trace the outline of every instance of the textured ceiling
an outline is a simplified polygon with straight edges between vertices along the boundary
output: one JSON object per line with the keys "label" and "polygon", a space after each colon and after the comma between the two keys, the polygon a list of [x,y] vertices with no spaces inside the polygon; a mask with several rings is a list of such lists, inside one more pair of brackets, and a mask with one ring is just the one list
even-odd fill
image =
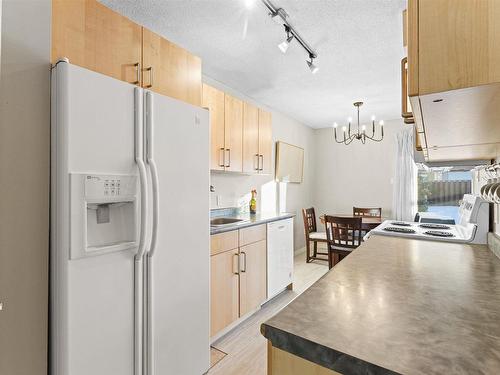
{"label": "textured ceiling", "polygon": [[359,100],[366,102],[361,111],[361,120],[366,122],[373,113],[380,119],[394,119],[400,117],[400,62],[404,54],[402,43],[402,13],[406,0],[272,0],[275,6],[284,8],[290,16],[290,20],[302,36],[319,53],[315,62],[321,69],[313,76],[306,65],[307,54],[294,40],[285,56],[276,46],[285,38],[284,29],[267,16],[267,10],[260,0],[255,0],[249,10],[245,5],[252,0],[99,0],[104,4],[196,54],[203,59],[203,74],[251,97],[257,101],[315,128],[330,126],[335,121],[342,125],[349,116],[356,117],[352,102]]}

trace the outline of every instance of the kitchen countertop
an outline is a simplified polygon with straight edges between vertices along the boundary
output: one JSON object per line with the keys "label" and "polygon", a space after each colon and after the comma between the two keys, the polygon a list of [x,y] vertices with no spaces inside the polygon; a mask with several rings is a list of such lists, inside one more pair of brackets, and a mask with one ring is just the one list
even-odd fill
{"label": "kitchen countertop", "polygon": [[247,214],[234,214],[224,215],[224,217],[228,217],[242,219],[245,221],[216,227],[211,227],[210,233],[214,234],[226,232],[243,228],[260,224],[291,218],[296,215],[292,213],[258,213],[253,215]]}
{"label": "kitchen countertop", "polygon": [[373,236],[275,316],[261,325],[261,332],[276,347],[343,374],[451,374],[500,374],[500,260],[484,245],[457,244],[382,236]]}

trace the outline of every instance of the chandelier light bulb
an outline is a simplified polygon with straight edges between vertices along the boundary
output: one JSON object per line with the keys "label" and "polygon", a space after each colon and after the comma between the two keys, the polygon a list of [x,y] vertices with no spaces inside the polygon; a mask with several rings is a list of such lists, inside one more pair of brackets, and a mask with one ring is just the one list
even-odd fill
{"label": "chandelier light bulb", "polygon": [[348,117],[347,121],[350,123],[351,123],[353,119],[351,118],[353,117]]}
{"label": "chandelier light bulb", "polygon": [[376,117],[377,116],[373,115],[371,117],[371,121],[375,121]]}
{"label": "chandelier light bulb", "polygon": [[337,128],[338,126],[338,125],[335,121],[333,124],[333,128]]}
{"label": "chandelier light bulb", "polygon": [[366,131],[366,125],[362,125],[362,131]]}
{"label": "chandelier light bulb", "polygon": [[345,133],[347,129],[347,127],[345,126],[343,126],[342,129]]}
{"label": "chandelier light bulb", "polygon": [[382,120],[380,120],[379,123],[380,126],[383,126],[384,125],[384,121]]}

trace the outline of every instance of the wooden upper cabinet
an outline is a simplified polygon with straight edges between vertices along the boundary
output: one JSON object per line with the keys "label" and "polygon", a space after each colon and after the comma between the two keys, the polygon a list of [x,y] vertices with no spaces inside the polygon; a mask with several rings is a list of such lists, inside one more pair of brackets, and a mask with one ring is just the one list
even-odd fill
{"label": "wooden upper cabinet", "polygon": [[210,336],[213,336],[239,318],[239,263],[238,249],[234,249],[210,257],[211,263],[211,282],[210,287],[211,293],[210,297],[211,311],[211,323]]}
{"label": "wooden upper cabinet", "polygon": [[225,170],[224,155],[225,155],[224,132],[224,116],[225,96],[224,92],[206,84],[203,84],[202,106],[209,109],[210,117],[211,141],[211,155],[210,153],[211,160],[210,164],[212,170]]}
{"label": "wooden upper cabinet", "polygon": [[273,143],[272,138],[272,116],[269,112],[259,109],[259,142],[260,164],[260,173],[267,174],[272,174],[272,147]]}
{"label": "wooden upper cabinet", "polygon": [[225,93],[225,169],[226,171],[243,172],[243,112],[243,101]]}
{"label": "wooden upper cabinet", "polygon": [[264,240],[240,247],[240,293],[239,297],[240,307],[240,317],[256,309],[266,300],[267,294],[267,249],[266,240]]}
{"label": "wooden upper cabinet", "polygon": [[[500,22],[500,3],[496,0],[408,0],[408,53],[410,84],[410,95],[424,95],[500,82]],[[418,83],[418,90],[412,84],[412,79],[416,79]]]}
{"label": "wooden upper cabinet", "polygon": [[139,64],[141,60],[141,42],[142,27],[106,7],[94,0],[52,0],[52,42],[51,59],[54,64],[59,58],[66,57],[71,63],[105,75],[113,77],[130,83],[139,84],[140,79]]}
{"label": "wooden upper cabinet", "polygon": [[201,106],[202,100],[201,61],[199,57],[191,54],[184,49],[165,39],[149,30],[144,28],[143,31],[143,57],[142,61],[143,77],[143,87],[148,88],[152,91],[190,103],[197,106]]}
{"label": "wooden upper cabinet", "polygon": [[257,173],[259,170],[259,109],[250,103],[244,102],[243,109],[243,173]]}

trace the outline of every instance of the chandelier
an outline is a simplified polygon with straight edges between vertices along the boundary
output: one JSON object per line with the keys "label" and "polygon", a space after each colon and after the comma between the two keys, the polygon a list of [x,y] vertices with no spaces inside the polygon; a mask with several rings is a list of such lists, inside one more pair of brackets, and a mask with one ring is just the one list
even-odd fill
{"label": "chandelier", "polygon": [[348,146],[354,139],[360,140],[364,145],[367,139],[373,141],[380,142],[384,138],[383,121],[379,121],[380,129],[381,133],[380,138],[375,138],[375,116],[372,116],[371,120],[372,124],[372,130],[371,135],[366,135],[366,125],[360,126],[360,113],[359,115],[360,108],[363,104],[363,102],[355,102],[354,105],[357,109],[357,131],[351,134],[351,127],[352,119],[353,118],[349,117],[348,122],[348,126],[342,126],[343,133],[343,137],[338,141],[337,134],[337,130],[338,124],[336,123],[333,124],[335,140],[338,143],[343,143]]}

